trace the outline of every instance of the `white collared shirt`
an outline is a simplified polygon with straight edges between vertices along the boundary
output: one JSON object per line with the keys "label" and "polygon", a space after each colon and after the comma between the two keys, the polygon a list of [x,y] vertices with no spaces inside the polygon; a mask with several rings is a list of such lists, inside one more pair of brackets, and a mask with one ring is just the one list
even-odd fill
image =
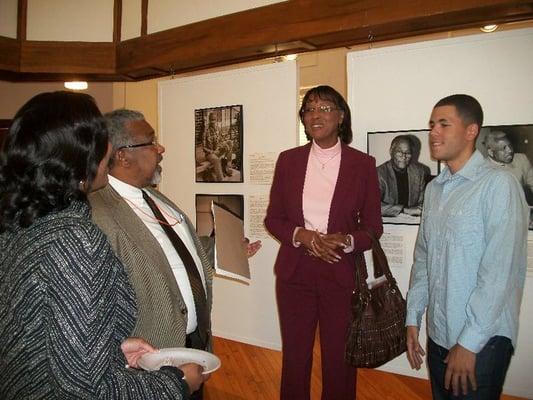
{"label": "white collared shirt", "polygon": [[[109,184],[115,189],[131,208],[134,213],[140,218],[160,245],[167,258],[183,298],[188,310],[188,320],[186,332],[188,334],[193,332],[197,326],[197,318],[195,310],[194,300],[186,269],[180,257],[163,229],[156,219],[151,209],[143,198],[141,189],[128,184],[109,175]],[[199,271],[205,291],[206,286],[204,273],[201,262],[196,250],[192,237],[182,215],[160,200],[152,195],[147,191],[148,195],[153,199],[169,223],[179,222],[174,225],[173,229],[184,243],[191,254]]]}

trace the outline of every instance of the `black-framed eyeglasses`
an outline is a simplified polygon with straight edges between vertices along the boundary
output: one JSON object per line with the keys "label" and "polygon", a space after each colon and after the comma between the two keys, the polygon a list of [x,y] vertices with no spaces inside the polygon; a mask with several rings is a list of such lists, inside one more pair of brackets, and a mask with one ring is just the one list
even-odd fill
{"label": "black-framed eyeglasses", "polygon": [[136,148],[150,146],[157,146],[158,144],[157,140],[151,140],[153,141],[142,143],[136,144],[124,145],[119,147],[118,150],[130,148]]}

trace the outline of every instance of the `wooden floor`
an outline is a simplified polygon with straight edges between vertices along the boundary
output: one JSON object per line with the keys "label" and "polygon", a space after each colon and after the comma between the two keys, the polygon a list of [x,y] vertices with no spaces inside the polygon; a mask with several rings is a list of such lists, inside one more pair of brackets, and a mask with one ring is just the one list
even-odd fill
{"label": "wooden floor", "polygon": [[[215,354],[222,360],[222,368],[214,372],[205,386],[204,400],[274,400],[279,398],[279,391],[281,364],[281,352],[254,346],[220,338],[214,338],[214,346]],[[414,378],[380,371],[360,369],[358,373],[357,390],[357,400],[422,400],[431,399],[430,387],[427,380]],[[311,387],[311,400],[320,399],[321,387],[320,356],[318,346],[315,345]],[[503,395],[501,400],[521,400],[521,398]]]}

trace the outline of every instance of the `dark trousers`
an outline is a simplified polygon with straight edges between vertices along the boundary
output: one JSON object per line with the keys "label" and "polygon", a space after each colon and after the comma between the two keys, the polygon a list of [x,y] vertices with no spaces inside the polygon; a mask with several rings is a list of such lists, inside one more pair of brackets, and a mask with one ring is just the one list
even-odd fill
{"label": "dark trousers", "polygon": [[307,256],[306,264],[299,266],[289,281],[284,281],[278,278],[276,282],[276,290],[281,329],[283,353],[280,400],[308,400],[310,396],[310,383],[313,349],[317,324],[319,325],[320,334],[322,373],[322,399],[331,400],[348,400],[355,399],[356,369],[344,362],[344,352],[347,327],[351,316],[350,303],[354,282],[346,282],[346,286],[341,286],[335,279],[332,270],[335,266]]}
{"label": "dark trousers", "polygon": [[[198,334],[197,330],[186,336],[186,347],[189,348],[197,349],[201,350],[205,350],[205,345],[200,338]],[[197,391],[192,393],[189,399],[192,400],[203,400],[203,390],[204,386],[203,383]]]}
{"label": "dark trousers", "polygon": [[433,399],[438,400],[496,400],[500,398],[506,374],[513,352],[513,347],[510,339],[502,336],[493,336],[476,356],[475,374],[477,383],[477,391],[470,390],[467,395],[454,396],[452,390],[445,390],[444,385],[446,366],[444,360],[448,354],[448,350],[438,345],[428,337],[428,361]]}

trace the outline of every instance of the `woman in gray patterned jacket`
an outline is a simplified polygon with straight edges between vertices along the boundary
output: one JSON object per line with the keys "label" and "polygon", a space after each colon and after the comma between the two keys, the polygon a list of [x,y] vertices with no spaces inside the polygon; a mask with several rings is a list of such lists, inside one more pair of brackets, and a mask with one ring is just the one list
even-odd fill
{"label": "woman in gray patterned jacket", "polygon": [[8,133],[0,159],[0,399],[180,399],[188,397],[190,390],[196,390],[202,380],[199,366],[166,367],[154,372],[136,370],[138,357],[154,349],[141,338],[128,338],[135,324],[136,303],[123,266],[114,254],[104,235],[91,221],[87,193],[107,184],[107,164],[111,151],[104,122],[93,98],[88,95],[68,92],[38,94],[19,110]]}

